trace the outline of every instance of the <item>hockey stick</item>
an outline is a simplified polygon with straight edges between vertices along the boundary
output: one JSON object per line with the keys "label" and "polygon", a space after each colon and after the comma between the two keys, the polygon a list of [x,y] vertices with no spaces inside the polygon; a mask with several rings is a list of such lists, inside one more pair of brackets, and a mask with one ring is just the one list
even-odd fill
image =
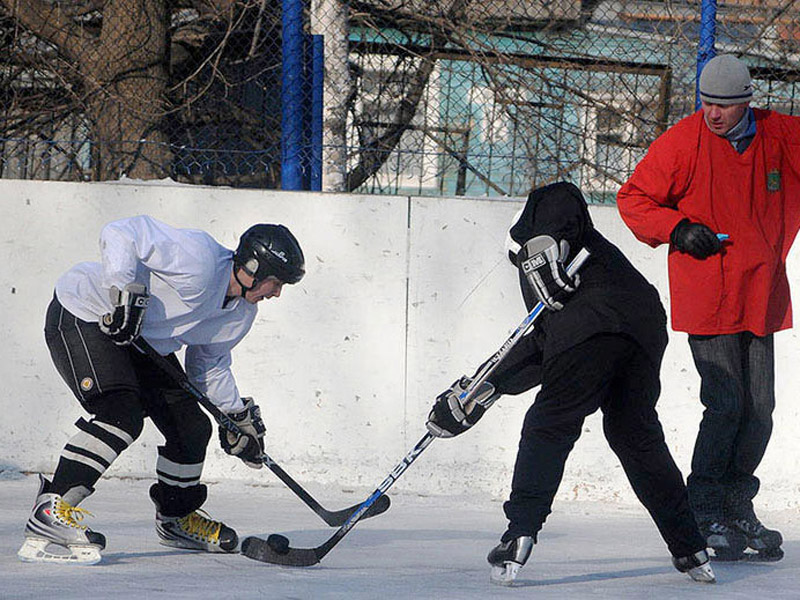
{"label": "hockey stick", "polygon": [[[156,351],[147,341],[140,337],[133,342],[134,347],[147,356],[210,413],[220,426],[237,435],[241,435],[241,431],[235,422],[208,399],[206,395],[190,382],[186,374],[172,364],[163,356]],[[310,508],[330,526],[340,526],[347,522],[348,518],[354,511],[360,508],[359,504],[336,511],[331,511],[324,508],[298,483],[290,476],[271,458],[267,454],[263,453],[262,461],[278,478]],[[390,501],[387,495],[384,501],[376,504],[364,518],[368,518],[385,512],[390,507]]]}
{"label": "hockey stick", "polygon": [[[350,516],[334,534],[321,545],[313,548],[292,548],[284,536],[273,534],[266,539],[250,536],[244,539],[241,545],[241,552],[251,559],[274,564],[303,567],[319,563],[342,539],[397,480],[435,438],[431,433],[427,432],[375,490]],[[466,399],[486,380],[512,348],[528,331],[545,307],[540,301],[531,311],[492,357],[480,367],[472,382],[459,396],[462,401]],[[567,268],[568,275],[574,275],[589,256],[588,250],[581,249]]]}

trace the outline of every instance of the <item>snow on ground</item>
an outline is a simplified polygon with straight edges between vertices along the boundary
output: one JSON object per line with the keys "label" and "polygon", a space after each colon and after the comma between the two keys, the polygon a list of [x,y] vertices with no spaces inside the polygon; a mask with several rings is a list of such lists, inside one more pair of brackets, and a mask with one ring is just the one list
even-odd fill
{"label": "snow on ground", "polygon": [[[800,515],[795,511],[764,513],[761,520],[784,531],[786,558],[775,564],[715,564],[717,585],[696,584],[672,568],[666,548],[642,508],[608,503],[558,502],[515,589],[490,585],[485,555],[496,542],[505,525],[501,503],[484,497],[422,497],[408,493],[392,495],[392,507],[384,515],[360,522],[317,566],[301,569],[266,565],[239,555],[215,555],[182,551],[159,545],[153,527],[153,508],[146,494],[150,481],[104,479],[83,506],[96,516],[86,518],[91,527],[105,534],[109,542],[101,564],[87,567],[19,563],[16,554],[38,483],[33,475],[0,480],[0,599],[68,599],[103,598],[147,600],[157,598],[202,599],[435,599],[535,598],[539,600],[596,598],[664,600],[694,598],[735,600],[759,597],[772,600],[800,598]],[[319,545],[334,532],[265,471],[265,486],[256,487],[230,481],[211,485],[207,511],[237,529],[242,537],[280,532],[288,536],[293,546],[308,547]],[[335,510],[364,501],[371,489],[348,493],[309,484],[308,489],[327,509]]]}

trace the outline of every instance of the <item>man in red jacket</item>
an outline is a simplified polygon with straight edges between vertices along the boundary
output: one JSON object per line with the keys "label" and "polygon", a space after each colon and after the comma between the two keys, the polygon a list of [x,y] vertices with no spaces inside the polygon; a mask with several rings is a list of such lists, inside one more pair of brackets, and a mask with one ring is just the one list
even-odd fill
{"label": "man in red jacket", "polygon": [[791,306],[785,260],[800,225],[800,118],[749,107],[752,91],[748,66],[732,55],[720,55],[708,62],[700,75],[701,110],[677,123],[657,139],[616,196],[621,216],[639,240],[653,246],[670,243],[668,260],[673,330],[687,332],[694,361],[702,382],[700,396],[705,409],[695,446],[688,484],[690,501],[703,534],[718,559],[738,560],[749,545],[759,559],[778,560],[783,556],[781,533],[763,527],[752,507],[760,483],[753,473],[763,457],[771,433],[774,402],[774,333],[792,326]]}

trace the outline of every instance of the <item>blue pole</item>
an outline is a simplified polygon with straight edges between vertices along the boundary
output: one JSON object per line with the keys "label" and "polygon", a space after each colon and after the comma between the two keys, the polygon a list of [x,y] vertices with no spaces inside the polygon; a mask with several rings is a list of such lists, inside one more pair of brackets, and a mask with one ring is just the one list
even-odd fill
{"label": "blue pole", "polygon": [[303,111],[303,0],[283,0],[282,9],[282,77],[281,100],[282,111],[281,128],[281,187],[285,190],[301,190],[303,186],[301,157],[302,153]]}
{"label": "blue pole", "polygon": [[708,61],[716,55],[715,45],[716,35],[716,21],[717,5],[716,0],[702,0],[701,11],[701,23],[697,56],[697,62],[695,88],[695,110],[701,109],[701,102],[699,92],[699,79],[703,68]]}
{"label": "blue pole", "polygon": [[302,108],[303,120],[301,164],[302,172],[302,189],[306,190],[310,190],[311,168],[311,117],[312,105],[311,101],[312,91],[312,73],[313,61],[312,42],[313,36],[304,34],[303,39],[303,104]]}
{"label": "blue pole", "polygon": [[311,116],[311,131],[310,140],[311,158],[310,191],[322,191],[323,114],[324,53],[324,39],[322,35],[313,35],[312,40]]}

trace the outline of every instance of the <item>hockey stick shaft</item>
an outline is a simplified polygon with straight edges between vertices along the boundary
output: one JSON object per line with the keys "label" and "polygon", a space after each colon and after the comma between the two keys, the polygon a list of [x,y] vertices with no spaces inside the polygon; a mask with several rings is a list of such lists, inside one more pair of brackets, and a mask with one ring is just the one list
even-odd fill
{"label": "hockey stick shaft", "polygon": [[[482,365],[474,375],[470,384],[459,396],[462,404],[466,404],[467,399],[485,382],[520,339],[530,330],[536,320],[545,309],[545,305],[539,301],[491,358]],[[567,274],[571,277],[575,275],[591,254],[585,248],[581,249],[566,268]]]}
{"label": "hockey stick shaft", "polygon": [[[187,375],[154,349],[146,340],[140,337],[133,342],[135,348],[144,354],[177,383],[180,387],[194,398],[205,410],[209,412],[219,425],[235,435],[242,435],[242,431],[232,419],[211,402],[209,398],[193,384],[189,380]],[[308,492],[287,473],[268,455],[264,452],[262,456],[262,462],[293,492],[310,508],[330,526],[341,526],[359,505],[336,511],[330,511],[321,506]],[[384,502],[368,516],[374,516],[388,509],[390,502]]]}
{"label": "hockey stick shaft", "polygon": [[427,432],[396,466],[370,496],[360,506],[334,534],[331,539],[324,546],[324,551],[318,554],[318,561],[337,544],[355,525],[378,499],[384,495],[387,491],[429,445],[434,439],[433,435]]}
{"label": "hockey stick shaft", "polygon": [[[428,431],[417,443],[414,447],[389,474],[373,493],[350,517],[333,536],[337,541],[346,534],[377,499],[389,489],[406,470],[430,444],[435,437]],[[462,398],[466,398],[486,380],[521,338],[528,332],[545,308],[544,304],[539,302],[531,311],[498,350],[479,370],[470,386],[463,393]],[[583,247],[567,267],[567,273],[572,277],[589,257],[589,252]],[[321,559],[336,543],[329,546],[319,557]]]}
{"label": "hockey stick shaft", "polygon": [[[285,552],[277,552],[264,540],[253,537],[246,538],[242,544],[242,553],[251,558],[265,562],[293,566],[310,566],[319,562],[332,548],[336,546],[364,515],[370,508],[397,480],[430,444],[436,438],[429,432],[427,432],[396,466],[375,490],[352,514],[344,523],[328,540],[318,547],[308,549],[298,548],[290,548]],[[539,302],[531,311],[492,357],[478,369],[474,380],[461,395],[461,399],[469,397],[478,386],[487,379],[518,341],[529,331],[533,324],[545,309],[544,303]],[[589,252],[582,248],[567,268],[567,273],[572,277],[589,257]]]}

